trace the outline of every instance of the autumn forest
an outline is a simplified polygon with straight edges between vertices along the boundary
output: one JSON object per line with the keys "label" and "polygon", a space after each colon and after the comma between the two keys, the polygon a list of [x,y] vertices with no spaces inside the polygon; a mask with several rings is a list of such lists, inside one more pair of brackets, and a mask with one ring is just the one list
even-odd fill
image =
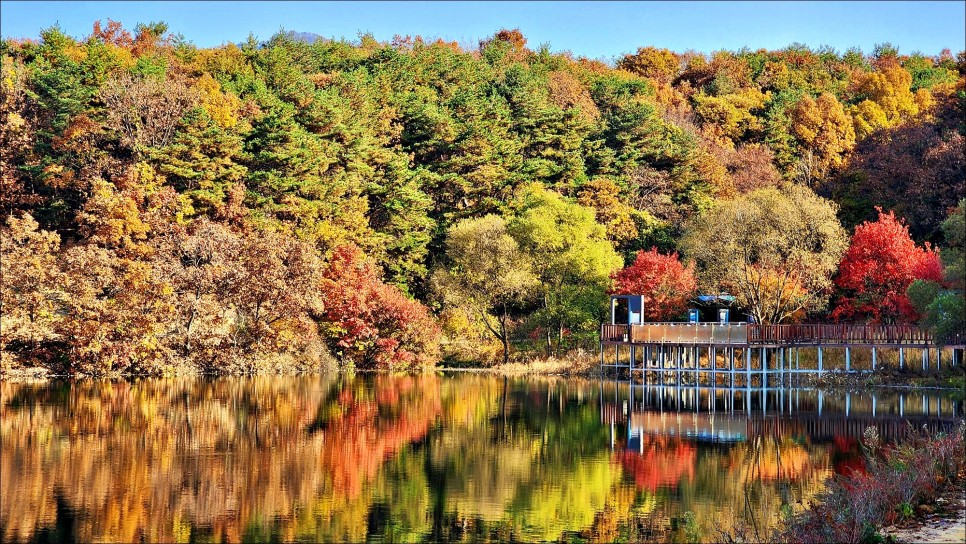
{"label": "autumn forest", "polygon": [[885,42],[869,52],[790,45],[782,50],[679,52],[645,46],[609,64],[530,44],[518,30],[501,30],[475,47],[400,35],[387,44],[364,34],[354,41],[305,41],[293,33],[200,49],[159,22],[127,29],[108,19],[79,40],[53,26],[35,38],[3,40],[0,109],[1,367],[40,366],[60,372],[100,375],[121,372],[158,375],[190,371],[225,373],[345,368],[420,369],[445,361],[477,364],[570,354],[595,348],[600,322],[608,315],[608,293],[643,294],[647,320],[682,321],[698,293],[731,293],[737,314],[763,323],[829,321],[919,324],[932,330],[940,342],[963,341],[966,228],[966,53],[908,54]]}

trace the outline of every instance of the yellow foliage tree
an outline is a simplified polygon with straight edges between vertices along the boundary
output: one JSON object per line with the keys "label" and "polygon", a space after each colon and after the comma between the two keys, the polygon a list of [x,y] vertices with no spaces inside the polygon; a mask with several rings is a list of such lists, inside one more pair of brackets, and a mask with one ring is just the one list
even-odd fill
{"label": "yellow foliage tree", "polygon": [[28,213],[19,218],[9,215],[4,228],[0,228],[0,252],[4,256],[0,261],[0,275],[4,279],[0,284],[0,350],[5,357],[1,368],[8,365],[6,347],[12,343],[22,344],[27,355],[33,355],[39,341],[55,338],[54,325],[60,319],[57,311],[61,294],[57,291],[56,286],[60,273],[56,265],[56,257],[60,244],[60,238],[56,233],[40,230],[37,222]]}
{"label": "yellow foliage tree", "polygon": [[594,209],[597,221],[606,227],[608,238],[619,243],[634,239],[639,234],[632,216],[635,211],[632,207],[621,201],[619,187],[611,180],[604,178],[597,178],[583,185],[578,195],[578,203]]}
{"label": "yellow foliage tree", "polygon": [[680,70],[680,60],[675,53],[667,49],[660,49],[649,46],[638,49],[635,55],[626,55],[619,61],[618,66],[633,73],[664,83],[670,83]]}
{"label": "yellow foliage tree", "polygon": [[212,119],[223,128],[229,128],[235,126],[238,121],[238,111],[242,105],[239,98],[232,93],[223,92],[219,83],[208,73],[204,73],[195,84],[200,96],[200,101]]}
{"label": "yellow foliage tree", "polygon": [[888,122],[885,112],[874,102],[867,99],[849,109],[853,119],[857,140],[862,140],[879,128],[888,126]]}
{"label": "yellow foliage tree", "polygon": [[113,184],[97,178],[92,185],[92,194],[77,217],[82,226],[81,232],[92,241],[109,249],[116,249],[126,252],[140,253],[144,250],[143,243],[149,231],[149,227],[142,219],[138,205],[132,197],[117,190]]}
{"label": "yellow foliage tree", "polygon": [[868,74],[862,81],[857,89],[859,94],[867,98],[851,109],[858,139],[862,139],[878,128],[886,128],[895,126],[919,113],[919,104],[911,90],[912,75],[899,65],[889,65],[880,71]]}
{"label": "yellow foliage tree", "polygon": [[792,113],[792,129],[802,145],[816,155],[822,168],[826,169],[830,166],[839,167],[848,153],[855,145],[855,131],[852,120],[838,100],[831,93],[823,93],[816,101],[807,96],[801,99]]}
{"label": "yellow foliage tree", "polygon": [[743,89],[738,92],[721,96],[711,96],[700,93],[694,96],[694,112],[709,135],[719,139],[724,143],[733,146],[735,142],[753,133],[761,131],[763,127],[756,113],[763,109],[769,96],[756,89]]}

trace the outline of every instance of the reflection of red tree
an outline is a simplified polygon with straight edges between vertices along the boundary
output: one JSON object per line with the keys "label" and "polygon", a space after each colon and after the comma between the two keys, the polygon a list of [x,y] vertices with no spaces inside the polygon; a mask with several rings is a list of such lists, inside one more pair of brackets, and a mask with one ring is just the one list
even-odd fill
{"label": "reflection of red tree", "polygon": [[662,487],[676,488],[681,479],[686,476],[689,481],[694,479],[694,466],[696,459],[696,448],[691,444],[672,437],[643,435],[643,453],[627,450],[620,453],[620,460],[625,470],[633,475],[636,485],[640,488],[653,492]]}
{"label": "reflection of red tree", "polygon": [[358,392],[348,387],[340,394],[343,412],[329,421],[325,433],[325,443],[321,454],[323,466],[331,472],[334,491],[349,498],[358,497],[364,482],[374,477],[385,460],[402,450],[405,446],[424,437],[432,423],[441,411],[438,377],[432,376],[409,376],[401,377],[379,376],[375,380],[372,398],[360,398]]}
{"label": "reflection of red tree", "polygon": [[833,440],[834,446],[832,454],[834,472],[837,474],[848,475],[854,472],[865,474],[866,472],[865,461],[859,448],[859,444],[857,438],[839,435],[834,435]]}

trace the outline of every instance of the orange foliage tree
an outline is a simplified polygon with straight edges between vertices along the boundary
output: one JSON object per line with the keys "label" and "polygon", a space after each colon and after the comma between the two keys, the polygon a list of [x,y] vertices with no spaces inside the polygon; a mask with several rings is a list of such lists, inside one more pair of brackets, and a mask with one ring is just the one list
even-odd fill
{"label": "orange foliage tree", "polygon": [[358,247],[344,244],[335,250],[321,283],[321,291],[326,308],[320,318],[330,340],[330,347],[359,366],[393,369],[401,369],[429,366],[435,363],[439,353],[440,328],[425,306],[407,297],[396,287],[383,283],[376,265],[366,258]]}

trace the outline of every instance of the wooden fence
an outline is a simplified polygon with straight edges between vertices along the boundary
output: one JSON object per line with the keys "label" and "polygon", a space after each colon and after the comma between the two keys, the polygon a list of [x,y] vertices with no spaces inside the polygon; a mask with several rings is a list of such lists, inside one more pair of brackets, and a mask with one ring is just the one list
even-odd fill
{"label": "wooden fence", "polygon": [[739,323],[720,324],[714,323],[649,323],[638,325],[623,325],[603,324],[601,328],[601,343],[730,345],[735,346],[836,346],[857,345],[880,346],[933,346],[933,340],[928,330],[909,325],[806,324],[784,325],[759,325]]}

